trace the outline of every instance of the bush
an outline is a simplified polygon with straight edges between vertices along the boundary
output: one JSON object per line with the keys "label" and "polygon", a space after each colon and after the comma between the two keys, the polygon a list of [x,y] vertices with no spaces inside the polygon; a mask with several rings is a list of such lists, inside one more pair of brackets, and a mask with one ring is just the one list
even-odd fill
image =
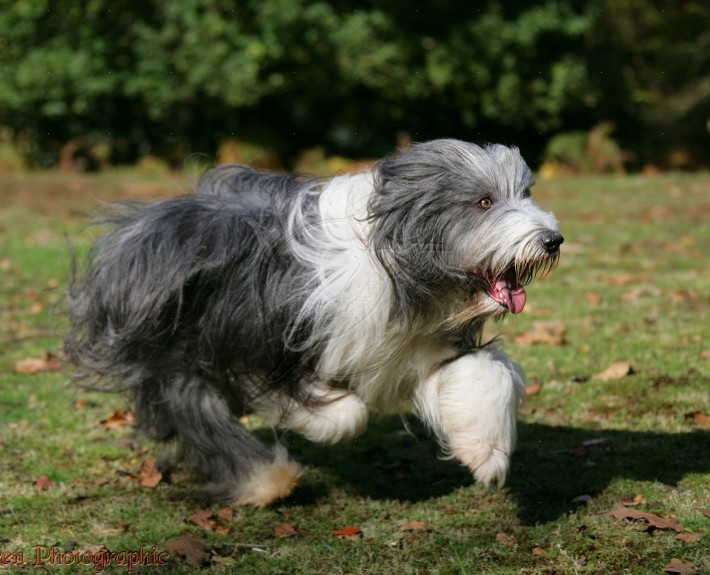
{"label": "bush", "polygon": [[592,0],[466,3],[449,0],[433,3],[382,0],[366,5],[352,1],[269,0],[238,2],[231,0],[187,0],[131,2],[127,0],[34,0],[30,2],[17,0],[0,12],[0,122],[33,139],[35,163],[55,164],[65,143],[81,138],[108,142],[112,161],[131,161],[150,152],[178,163],[195,151],[214,156],[220,142],[232,137],[277,149],[281,160],[292,161],[303,150],[322,144],[332,152],[372,156],[391,150],[398,132],[405,131],[415,140],[445,135],[487,140],[514,140],[539,147],[543,136],[560,129],[568,119],[592,108],[598,97],[588,76],[582,41],[596,21]]}

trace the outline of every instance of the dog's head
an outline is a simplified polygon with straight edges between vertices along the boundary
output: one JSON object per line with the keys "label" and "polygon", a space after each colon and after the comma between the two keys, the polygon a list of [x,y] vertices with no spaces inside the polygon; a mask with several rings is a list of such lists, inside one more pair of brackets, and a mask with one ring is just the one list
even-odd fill
{"label": "dog's head", "polygon": [[550,270],[558,260],[560,245],[563,241],[556,218],[538,206],[530,194],[535,180],[518,150],[500,145],[479,146],[461,141],[446,139],[419,144],[383,159],[375,170],[375,193],[369,206],[372,222],[371,245],[393,282],[401,311],[426,311],[444,299],[454,303],[450,320],[459,323],[522,311],[526,301],[525,286],[539,274]]}

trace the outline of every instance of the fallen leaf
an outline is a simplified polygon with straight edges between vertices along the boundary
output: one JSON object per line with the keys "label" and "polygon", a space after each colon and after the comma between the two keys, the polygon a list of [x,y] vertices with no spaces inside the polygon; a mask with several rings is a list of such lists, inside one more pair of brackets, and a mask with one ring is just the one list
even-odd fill
{"label": "fallen leaf", "polygon": [[621,294],[620,298],[622,301],[629,302],[637,301],[643,298],[652,297],[656,297],[660,296],[663,292],[659,289],[654,287],[637,287],[629,290]]}
{"label": "fallen leaf", "polygon": [[543,548],[539,547],[534,547],[531,552],[532,552],[532,555],[537,556],[541,556],[546,555],[547,552]]}
{"label": "fallen leaf", "polygon": [[187,564],[193,567],[199,567],[210,562],[210,556],[199,541],[190,535],[185,535],[166,543],[166,547],[175,555],[184,559]]}
{"label": "fallen leaf", "polygon": [[704,351],[699,354],[699,359],[704,360],[710,359],[710,349]]}
{"label": "fallen leaf", "polygon": [[703,515],[706,517],[710,517],[710,509],[698,509],[702,515]]}
{"label": "fallen leaf", "polygon": [[190,517],[190,521],[194,524],[205,528],[209,530],[214,530],[217,524],[213,517],[211,510],[203,510],[194,514]]}
{"label": "fallen leaf", "polygon": [[531,396],[539,394],[543,385],[539,382],[534,382],[528,385],[527,385],[525,390],[526,396]]}
{"label": "fallen leaf", "polygon": [[681,533],[676,536],[676,538],[689,543],[697,542],[701,540],[701,535],[698,533]]}
{"label": "fallen leaf", "polygon": [[38,358],[27,358],[17,361],[14,368],[16,373],[25,375],[58,371],[61,369],[61,365],[57,358],[54,354],[47,352],[44,357]]}
{"label": "fallen leaf", "polygon": [[620,379],[626,376],[636,373],[636,371],[630,363],[625,361],[618,361],[609,366],[608,368],[596,374],[591,377],[592,380],[606,381],[614,379]]}
{"label": "fallen leaf", "polygon": [[632,499],[628,500],[623,500],[622,503],[625,507],[632,507],[644,504],[646,503],[646,499],[643,495],[637,494]]}
{"label": "fallen leaf", "polygon": [[672,558],[668,566],[662,569],[664,572],[677,574],[682,575],[692,575],[697,573],[697,569],[691,564],[687,563],[683,563],[680,559]]}
{"label": "fallen leaf", "polygon": [[104,477],[101,477],[94,480],[93,484],[100,487],[110,483],[110,480]]}
{"label": "fallen leaf", "polygon": [[299,534],[298,530],[290,523],[282,523],[275,526],[273,532],[274,536],[280,538],[286,538],[298,536]]}
{"label": "fallen leaf", "polygon": [[56,488],[56,482],[50,478],[42,474],[36,481],[34,487],[37,492],[45,491]]}
{"label": "fallen leaf", "polygon": [[128,426],[131,426],[135,424],[135,414],[130,410],[118,410],[99,421],[99,426],[100,426],[106,429],[122,429]]}
{"label": "fallen leaf", "polygon": [[355,540],[361,539],[363,536],[362,530],[358,527],[354,526],[346,526],[341,529],[332,531],[332,535],[340,539]]}
{"label": "fallen leaf", "polygon": [[507,545],[512,546],[516,544],[515,538],[508,534],[504,532],[498,532],[496,535],[496,541],[503,544]]}
{"label": "fallen leaf", "polygon": [[601,304],[603,300],[602,295],[597,292],[586,292],[585,295],[587,302],[593,305],[599,305]]}
{"label": "fallen leaf", "polygon": [[153,488],[157,486],[161,481],[163,477],[162,473],[157,468],[153,459],[149,458],[143,461],[140,471],[140,485],[144,487]]}
{"label": "fallen leaf", "polygon": [[606,276],[605,281],[609,284],[619,286],[652,281],[652,277],[647,274],[624,273],[620,273],[612,276]]}
{"label": "fallen leaf", "polygon": [[520,345],[526,346],[538,344],[553,346],[558,346],[566,344],[566,328],[560,324],[547,322],[536,322],[531,331],[522,333],[513,336],[513,341]]}
{"label": "fallen leaf", "polygon": [[414,531],[421,530],[428,531],[432,531],[431,527],[425,523],[421,521],[413,521],[399,527],[399,532]]}
{"label": "fallen leaf", "polygon": [[227,506],[222,508],[221,508],[218,514],[217,518],[219,523],[226,525],[232,522],[234,511],[232,507]]}
{"label": "fallen leaf", "polygon": [[710,429],[710,417],[702,412],[698,411],[692,411],[684,414],[684,419],[688,420],[692,419],[698,429],[705,430]]}
{"label": "fallen leaf", "polygon": [[679,533],[683,531],[684,527],[680,524],[672,520],[664,518],[654,514],[641,511],[631,508],[621,506],[605,514],[605,516],[612,517],[621,520],[639,520],[646,521],[651,529],[673,530]]}

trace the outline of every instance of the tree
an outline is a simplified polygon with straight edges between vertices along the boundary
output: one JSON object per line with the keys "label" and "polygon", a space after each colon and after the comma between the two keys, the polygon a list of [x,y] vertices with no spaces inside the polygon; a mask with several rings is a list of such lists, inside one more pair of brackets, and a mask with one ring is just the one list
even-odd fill
{"label": "tree", "polygon": [[310,145],[323,144],[340,153],[374,156],[391,150],[398,132],[407,132],[415,141],[445,135],[473,140],[508,141],[538,151],[548,135],[568,125],[590,123],[601,94],[589,76],[585,41],[599,14],[594,0],[561,0],[462,2],[455,0],[373,0],[365,4],[351,0],[146,0],[137,3],[130,0],[8,0],[0,15],[0,123],[33,140],[38,161],[51,164],[67,142],[108,141],[114,160],[127,161],[149,152],[180,160],[194,150],[212,154],[219,141],[232,135],[274,146],[286,160]]}

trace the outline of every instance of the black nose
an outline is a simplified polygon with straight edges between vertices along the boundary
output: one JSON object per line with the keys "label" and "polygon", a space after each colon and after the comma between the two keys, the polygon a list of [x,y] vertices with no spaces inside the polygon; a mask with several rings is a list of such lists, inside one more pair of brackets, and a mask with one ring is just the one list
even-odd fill
{"label": "black nose", "polygon": [[556,252],[564,241],[564,237],[560,234],[556,232],[553,232],[546,235],[542,238],[542,243],[546,251],[550,254],[552,254]]}

